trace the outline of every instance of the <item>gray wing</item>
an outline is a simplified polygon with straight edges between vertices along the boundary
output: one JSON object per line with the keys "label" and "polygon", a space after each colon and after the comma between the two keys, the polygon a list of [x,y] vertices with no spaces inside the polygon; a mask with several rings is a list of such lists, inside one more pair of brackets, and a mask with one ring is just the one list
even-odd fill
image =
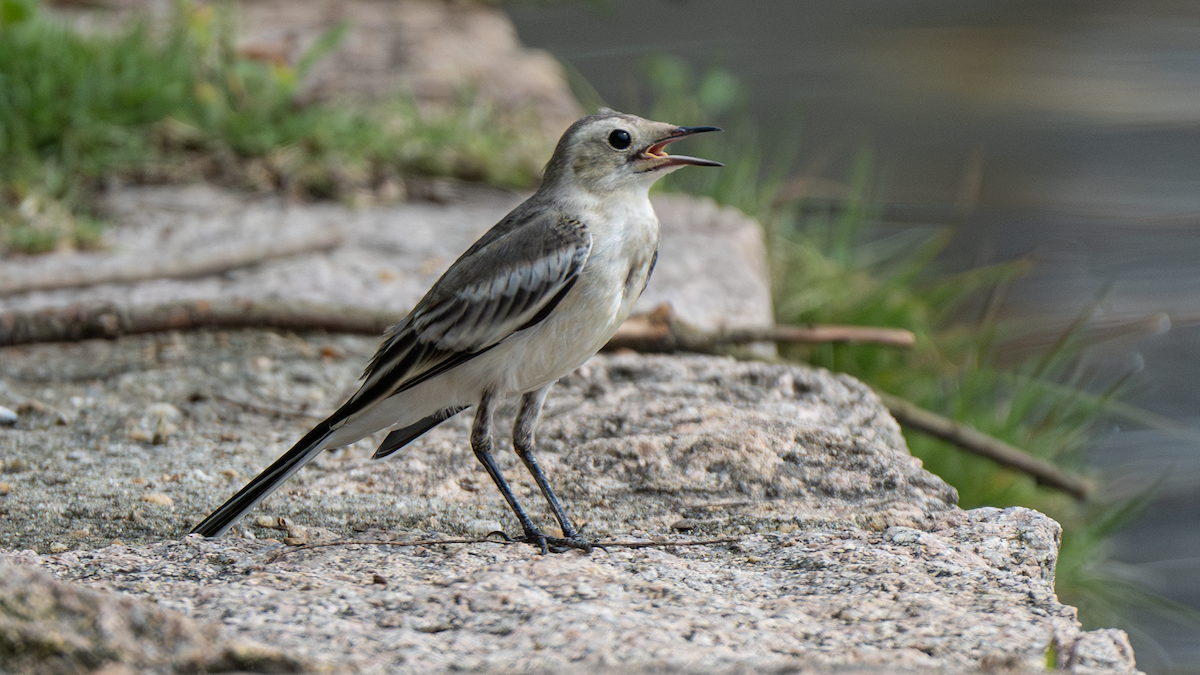
{"label": "gray wing", "polygon": [[590,254],[593,237],[582,222],[556,214],[544,212],[525,217],[511,215],[492,229],[454,263],[405,319],[390,328],[381,346],[364,373],[364,384],[343,408],[347,417],[376,402],[416,385],[484,353],[514,333],[541,322],[574,285]]}

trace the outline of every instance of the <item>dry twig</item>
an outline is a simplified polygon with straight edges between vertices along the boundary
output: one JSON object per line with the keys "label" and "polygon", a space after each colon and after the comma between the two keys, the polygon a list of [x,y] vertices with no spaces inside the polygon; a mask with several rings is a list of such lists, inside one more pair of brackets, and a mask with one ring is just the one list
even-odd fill
{"label": "dry twig", "polygon": [[[398,312],[288,301],[209,300],[181,301],[146,307],[124,307],[113,304],[77,305],[64,308],[0,313],[0,346],[45,342],[72,341],[174,330],[255,328],[379,335],[400,317]],[[905,347],[913,343],[913,333],[897,329],[850,326],[790,326],[704,331],[678,319],[666,304],[649,314],[632,316],[607,345],[606,349],[630,348],[645,353],[668,353],[679,351],[718,353],[730,345],[767,341],[798,342],[871,342]]]}
{"label": "dry twig", "polygon": [[108,283],[121,283],[170,278],[176,279],[218,274],[270,260],[329,250],[340,246],[344,239],[344,234],[335,228],[317,230],[299,238],[288,238],[268,244],[211,247],[179,257],[169,258],[150,256],[117,256],[94,260],[89,258],[76,264],[63,264],[47,265],[33,271],[10,272],[0,269],[0,297],[21,293],[93,286]]}
{"label": "dry twig", "polygon": [[[494,543],[506,545],[524,543],[515,540],[507,539],[497,539],[489,537],[466,539],[434,539],[403,541],[365,540],[343,540],[313,543],[277,550],[272,554],[267,563],[273,563],[291,553],[318,548],[357,545],[380,546],[431,546],[436,545]],[[617,547],[632,548],[695,546],[713,545],[740,541],[741,537],[735,536],[729,536],[712,539],[683,541],[671,541],[667,540],[630,542],[610,541],[593,542],[593,546],[597,548]]]}
{"label": "dry twig", "polygon": [[679,319],[668,304],[662,304],[650,313],[631,316],[619,329],[606,346],[607,350],[626,348],[645,353],[670,353],[678,351],[713,354],[723,352],[723,348],[757,342],[839,343],[871,343],[902,347],[914,345],[915,337],[912,332],[901,329],[861,326],[829,325],[799,326],[780,325],[754,328],[724,329],[717,331],[705,331]]}
{"label": "dry twig", "polygon": [[203,301],[174,302],[148,307],[122,307],[114,304],[78,305],[64,308],[0,313],[0,346],[57,341],[76,341],[173,330],[255,328],[268,328],[299,331],[322,330],[332,332],[379,335],[397,318],[396,312],[325,306],[299,302],[235,300]]}
{"label": "dry twig", "polygon": [[897,421],[902,425],[950,442],[968,451],[1030,475],[1039,483],[1065,491],[1080,500],[1086,500],[1094,488],[1092,482],[1080,476],[1069,473],[1049,461],[1034,456],[1025,451],[950,419],[923,409],[904,399],[879,392],[881,398]]}

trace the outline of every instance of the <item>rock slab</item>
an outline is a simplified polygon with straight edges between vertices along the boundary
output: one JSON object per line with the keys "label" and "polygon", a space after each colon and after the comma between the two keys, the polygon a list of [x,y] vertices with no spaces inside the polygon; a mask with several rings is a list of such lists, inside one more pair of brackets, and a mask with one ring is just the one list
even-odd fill
{"label": "rock slab", "polygon": [[[294,441],[312,422],[297,405],[329,406],[312,392],[350,388],[374,341],[334,336],[288,336],[248,331],[129,338],[112,342],[5,349],[0,402],[28,411],[0,437],[8,493],[0,502],[0,544],[12,564],[43,569],[97,592],[129,594],[216,630],[216,645],[246,640],[264,645],[315,672],[529,672],[605,671],[744,672],[880,667],[918,672],[1041,671],[1047,662],[1077,673],[1135,673],[1132,652],[1120,631],[1082,632],[1073,609],[1057,602],[1052,583],[1060,531],[1054,521],[1026,509],[957,510],[954,491],[908,454],[897,426],[871,391],[851,378],[801,367],[700,357],[601,356],[560,382],[547,402],[538,455],[572,516],[597,538],[646,546],[544,556],[526,545],[436,543],[449,537],[475,538],[515,524],[466,445],[467,419],[455,417],[388,462],[368,459],[380,436],[320,457],[222,540],[183,537],[190,526]],[[544,527],[553,522],[523,469],[502,441],[498,459],[518,495]],[[696,547],[686,543],[725,536],[738,539]]]}

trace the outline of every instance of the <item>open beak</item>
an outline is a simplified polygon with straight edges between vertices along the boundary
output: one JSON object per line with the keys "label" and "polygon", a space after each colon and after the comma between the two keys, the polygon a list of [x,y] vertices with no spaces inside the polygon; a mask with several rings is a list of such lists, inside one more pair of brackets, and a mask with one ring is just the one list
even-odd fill
{"label": "open beak", "polygon": [[666,138],[653,144],[639,154],[641,159],[655,161],[654,169],[673,166],[691,165],[702,166],[723,167],[723,163],[705,159],[687,156],[667,154],[665,148],[668,144],[689,136],[700,133],[722,131],[719,127],[707,126],[696,126],[694,127],[678,127]]}

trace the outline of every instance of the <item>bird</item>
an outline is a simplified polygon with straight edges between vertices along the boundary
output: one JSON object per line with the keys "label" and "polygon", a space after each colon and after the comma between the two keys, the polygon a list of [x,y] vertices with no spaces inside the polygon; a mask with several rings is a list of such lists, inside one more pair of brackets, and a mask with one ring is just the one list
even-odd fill
{"label": "bird", "polygon": [[[722,167],[721,162],[666,153],[666,145],[699,133],[722,131],[714,126],[677,126],[603,108],[576,121],[563,133],[545,169],[539,189],[497,223],[456,260],[402,320],[388,328],[362,376],[362,385],[347,401],[191,531],[206,537],[219,537],[321,451],[342,447],[382,430],[391,429],[372,457],[379,460],[396,452],[442,422],[474,406],[469,444],[523,529],[520,540],[546,551],[592,550],[592,543],[573,525],[534,456],[535,431],[550,386],[596,354],[628,316],[648,282],[657,260],[660,228],[648,194],[657,179],[684,166]],[[520,505],[493,458],[492,419],[499,401],[514,395],[521,397],[513,426],[513,449],[539,487],[560,527],[562,537],[545,535]]]}

